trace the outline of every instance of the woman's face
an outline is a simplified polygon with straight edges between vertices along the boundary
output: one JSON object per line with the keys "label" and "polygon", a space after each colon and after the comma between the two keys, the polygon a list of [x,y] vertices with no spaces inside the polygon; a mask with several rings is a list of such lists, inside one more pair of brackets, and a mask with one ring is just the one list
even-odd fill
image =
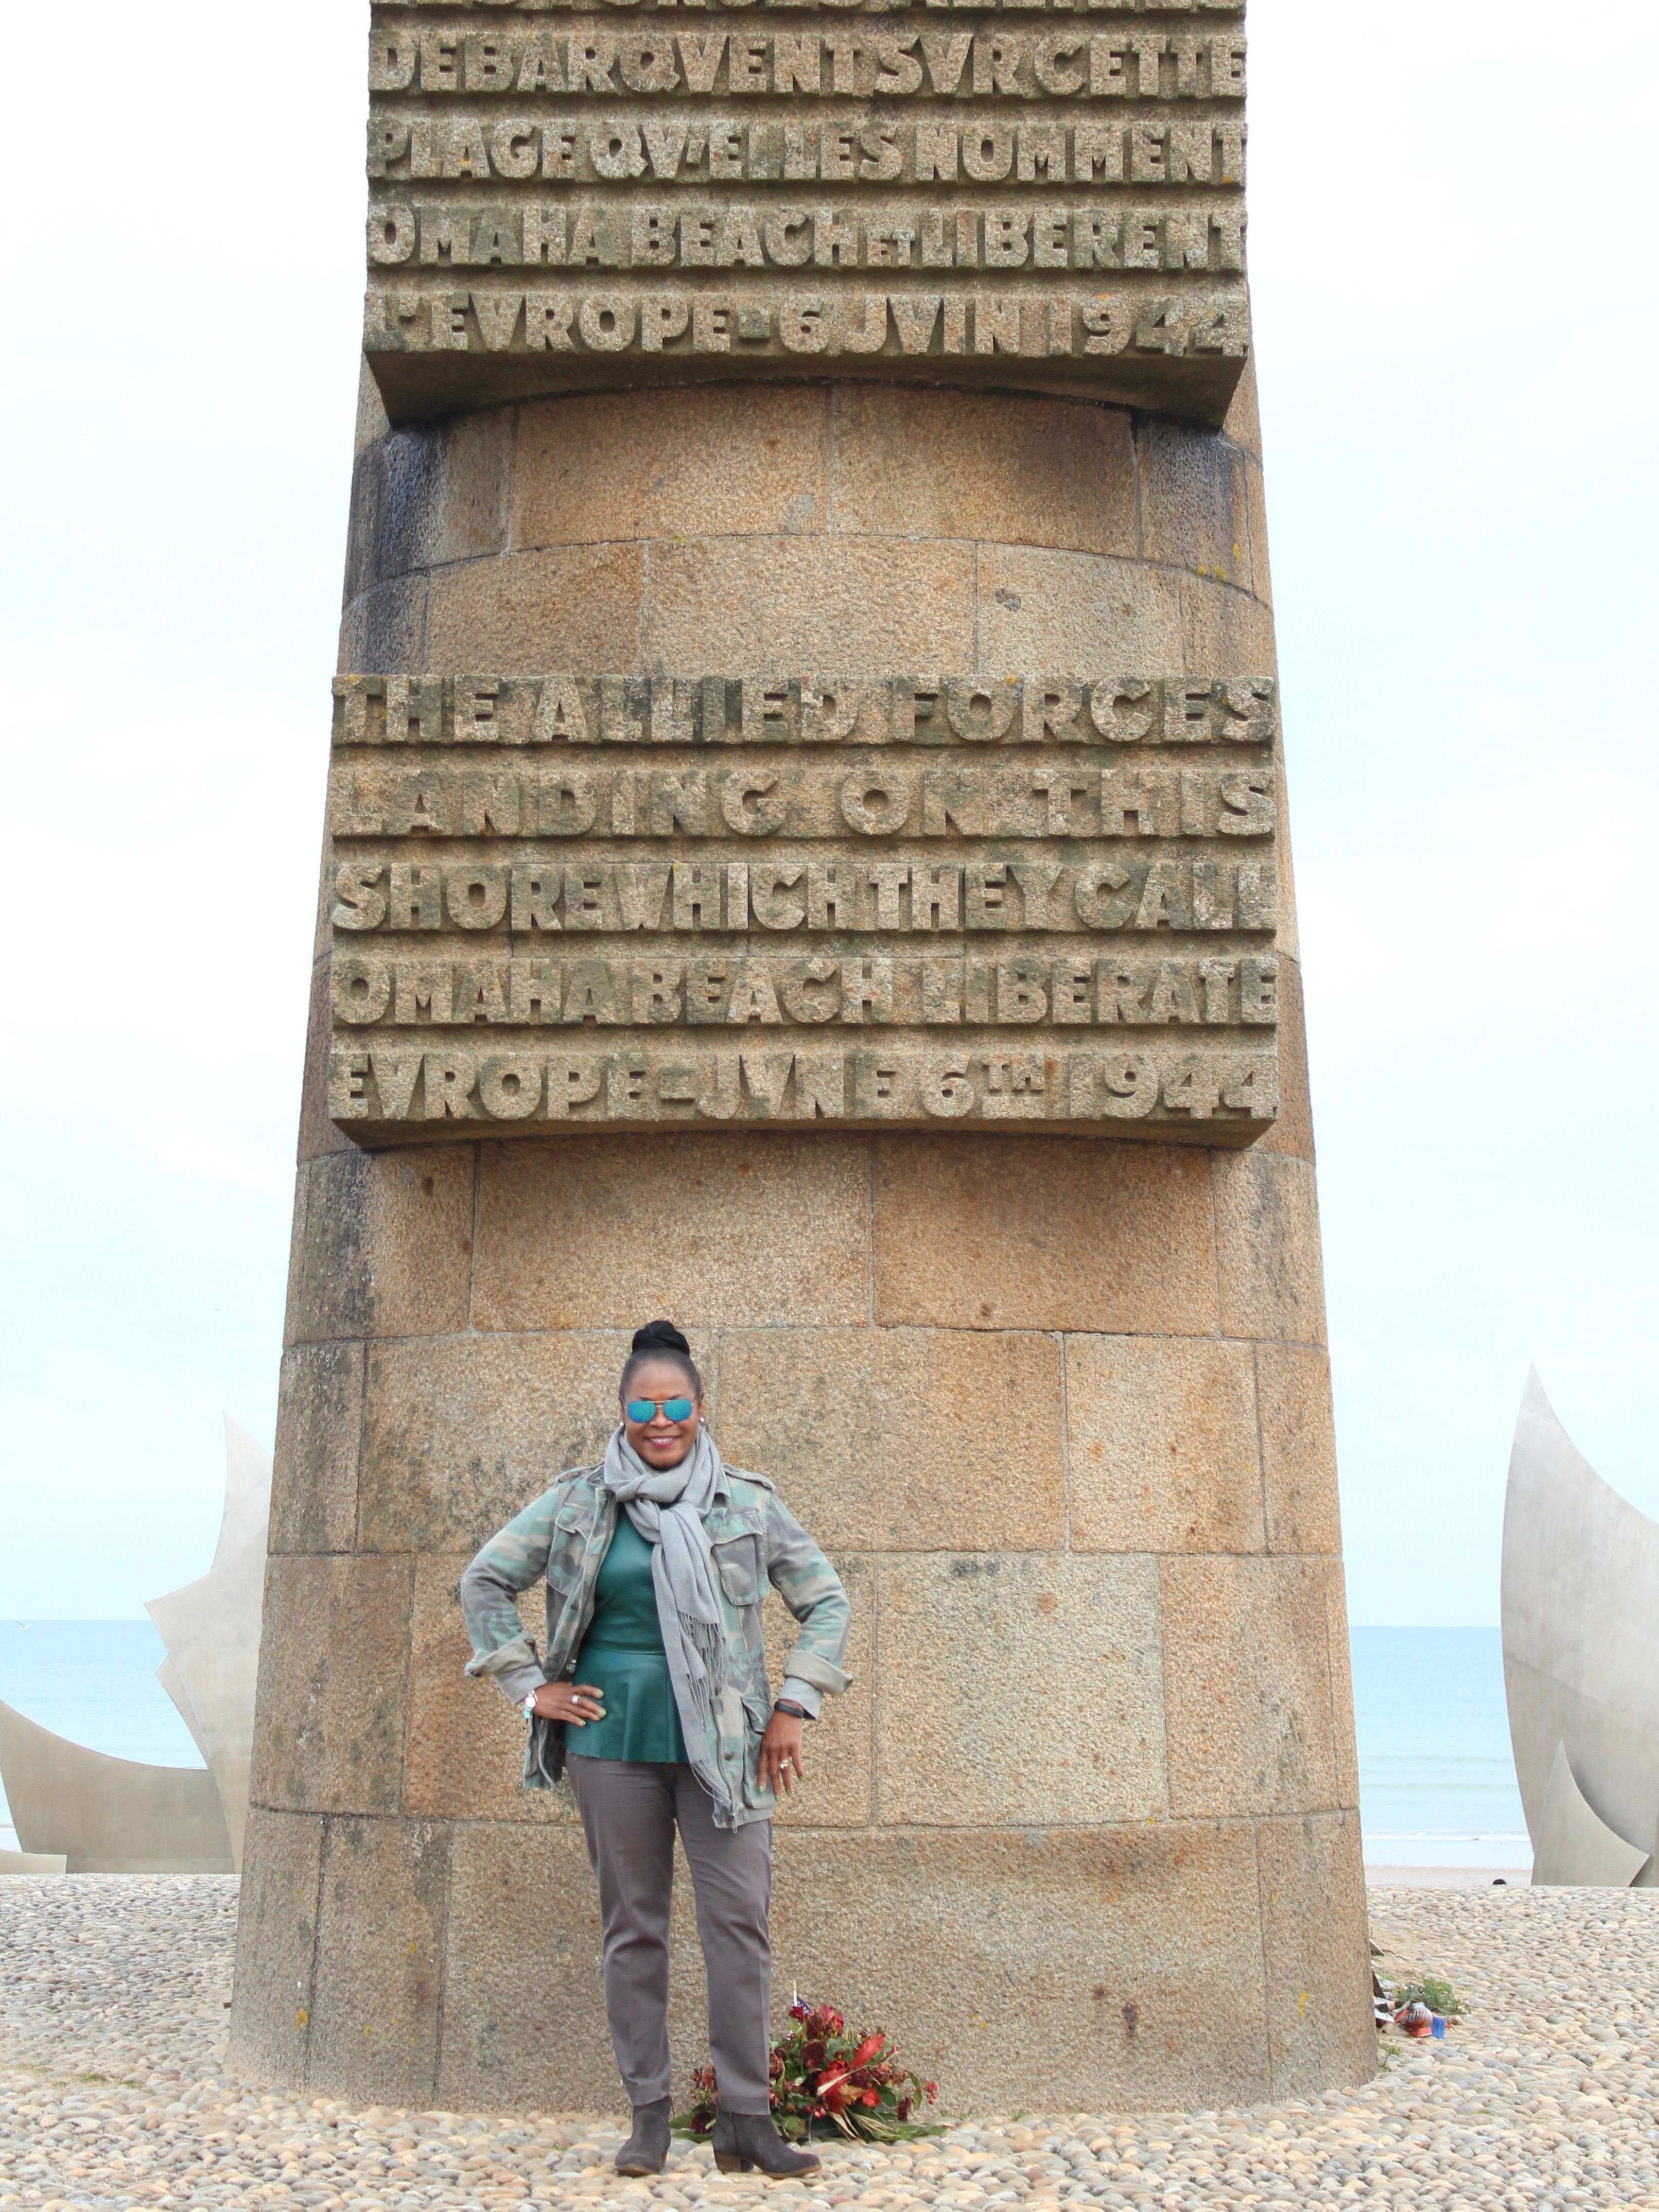
{"label": "woman's face", "polygon": [[[672,1360],[648,1359],[636,1369],[627,1387],[627,1401],[620,1405],[621,1416],[628,1442],[648,1467],[665,1469],[678,1465],[693,1448],[701,1419],[701,1402],[680,1364]],[[642,1424],[630,1419],[627,1403],[644,1400],[654,1401],[652,1417]],[[663,1409],[663,1401],[690,1400],[690,1412],[683,1420],[671,1419]]]}

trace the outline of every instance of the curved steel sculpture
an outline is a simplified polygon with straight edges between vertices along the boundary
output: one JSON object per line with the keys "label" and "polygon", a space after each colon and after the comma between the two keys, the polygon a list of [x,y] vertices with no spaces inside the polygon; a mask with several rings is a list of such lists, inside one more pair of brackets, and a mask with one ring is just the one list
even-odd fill
{"label": "curved steel sculpture", "polygon": [[67,1858],[64,1854],[31,1854],[8,1849],[0,1849],[0,1875],[60,1875],[67,1871]]}
{"label": "curved steel sculpture", "polygon": [[227,1476],[223,1517],[212,1567],[207,1575],[145,1606],[164,1642],[167,1656],[155,1674],[189,1728],[217,1787],[235,1869],[240,1873],[247,1807],[272,1469],[271,1457],[226,1415]]}
{"label": "curved steel sculpture", "polygon": [[[167,1651],[155,1675],[177,1707],[205,1762],[205,1771],[133,1762],[99,1753],[42,1728],[0,1702],[0,1774],[21,1851],[0,1855],[0,1875],[46,1872],[240,1872],[246,1814],[272,1468],[270,1456],[226,1416],[226,1499],[213,1565],[206,1576],[146,1605]],[[7,1862],[45,1857],[46,1864]]]}
{"label": "curved steel sculpture", "polygon": [[93,1751],[41,1728],[0,1701],[0,1770],[23,1855],[61,1855],[68,1873],[228,1873],[234,1870],[226,1820],[210,1771],[127,1761]]}
{"label": "curved steel sculpture", "polygon": [[1504,1528],[1501,1607],[1506,1693],[1516,1775],[1534,1854],[1534,1882],[1659,1885],[1659,1526],[1611,1489],[1578,1453],[1549,1404],[1534,1367],[1528,1375],[1511,1454]]}

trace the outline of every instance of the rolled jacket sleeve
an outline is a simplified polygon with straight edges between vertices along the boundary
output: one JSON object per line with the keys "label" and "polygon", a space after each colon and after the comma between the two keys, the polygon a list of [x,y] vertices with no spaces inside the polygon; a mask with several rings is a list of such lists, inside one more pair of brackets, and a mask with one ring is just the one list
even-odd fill
{"label": "rolled jacket sleeve", "polygon": [[545,1576],[557,1492],[550,1491],[504,1528],[481,1549],[461,1577],[459,1596],[474,1655],[465,1670],[470,1675],[492,1677],[510,1701],[519,1705],[546,1679],[533,1644],[525,1633],[516,1603],[517,1595]]}
{"label": "rolled jacket sleeve", "polygon": [[779,1693],[789,1695],[816,1718],[824,1694],[837,1695],[847,1690],[852,1679],[842,1665],[850,1629],[850,1604],[843,1584],[820,1548],[773,1492],[767,1499],[768,1572],[771,1581],[799,1626],[799,1638],[784,1662],[785,1689]]}

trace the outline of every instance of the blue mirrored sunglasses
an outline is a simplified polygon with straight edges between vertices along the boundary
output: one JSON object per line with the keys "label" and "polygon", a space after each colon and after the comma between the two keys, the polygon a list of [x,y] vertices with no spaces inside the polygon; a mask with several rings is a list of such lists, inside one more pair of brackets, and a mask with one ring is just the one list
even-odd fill
{"label": "blue mirrored sunglasses", "polygon": [[629,1400],[623,1407],[627,1419],[636,1425],[649,1423],[659,1408],[671,1421],[682,1422],[689,1419],[693,1408],[693,1401],[690,1397],[679,1396],[659,1401],[643,1398]]}

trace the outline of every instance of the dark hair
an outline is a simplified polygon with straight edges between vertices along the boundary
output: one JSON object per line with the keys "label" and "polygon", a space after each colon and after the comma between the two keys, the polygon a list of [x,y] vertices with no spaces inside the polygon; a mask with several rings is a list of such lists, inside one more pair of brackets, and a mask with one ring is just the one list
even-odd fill
{"label": "dark hair", "polygon": [[670,1320],[660,1319],[650,1322],[634,1334],[629,1358],[624,1366],[619,1385],[619,1395],[625,1400],[632,1376],[648,1361],[664,1358],[678,1365],[686,1376],[695,1397],[701,1399],[703,1394],[702,1378],[692,1358],[688,1340]]}

